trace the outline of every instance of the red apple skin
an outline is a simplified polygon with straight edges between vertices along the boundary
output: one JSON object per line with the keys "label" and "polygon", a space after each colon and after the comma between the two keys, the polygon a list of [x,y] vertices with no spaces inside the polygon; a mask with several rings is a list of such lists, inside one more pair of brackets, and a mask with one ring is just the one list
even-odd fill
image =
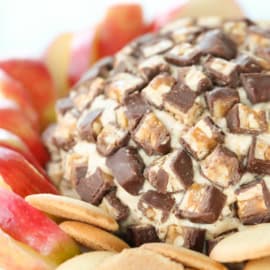
{"label": "red apple skin", "polygon": [[31,194],[42,193],[48,193],[59,194],[57,190],[54,186],[45,175],[41,173],[26,159],[19,153],[13,150],[0,146],[0,177],[14,192],[23,197]]}
{"label": "red apple skin", "polygon": [[42,174],[47,177],[46,174],[45,170],[42,168],[37,160],[33,155],[26,144],[17,136],[14,134],[4,129],[0,128],[0,146],[6,147],[19,153],[28,161]]}
{"label": "red apple skin", "polygon": [[40,118],[41,128],[44,129],[47,125],[55,120],[55,113],[54,106],[56,98],[56,92],[52,78],[46,67],[43,62],[38,60],[24,59],[9,59],[0,61],[0,68],[4,70],[7,74],[22,84],[28,92],[31,97],[34,107],[38,113]]}
{"label": "red apple skin", "polygon": [[33,106],[32,102],[31,97],[24,87],[18,82],[10,77],[4,71],[0,69],[0,98],[5,98],[10,99],[17,103],[24,112],[24,113],[33,125],[34,128],[39,131],[40,130],[39,123],[39,117]]}
{"label": "red apple skin", "polygon": [[7,105],[7,103],[3,103],[0,99],[0,128],[5,129],[13,133],[22,139],[29,148],[32,153],[36,158],[42,166],[46,164],[49,159],[49,155],[42,142],[38,132],[32,128],[32,127],[25,115],[20,112],[17,107]]}
{"label": "red apple skin", "polygon": [[19,270],[54,270],[57,266],[56,264],[52,263],[32,249],[26,245],[19,242],[15,240],[6,233],[0,229],[0,269]]}
{"label": "red apple skin", "polygon": [[74,241],[59,228],[57,224],[50,219],[44,214],[30,205],[21,197],[10,191],[0,188],[0,228],[14,239],[27,245],[33,249],[53,263],[58,264],[71,257],[79,253],[78,247]]}
{"label": "red apple skin", "polygon": [[78,82],[81,77],[89,68],[92,64],[98,60],[99,56],[98,50],[99,42],[99,27],[88,29],[73,34],[71,45],[70,56],[70,60],[68,72],[69,86],[71,87],[77,82]]}
{"label": "red apple skin", "polygon": [[122,47],[135,38],[145,33],[145,27],[143,17],[143,12],[141,6],[137,4],[117,4],[109,8],[103,21],[100,25],[100,39],[99,52],[101,57],[112,55],[121,49]]}

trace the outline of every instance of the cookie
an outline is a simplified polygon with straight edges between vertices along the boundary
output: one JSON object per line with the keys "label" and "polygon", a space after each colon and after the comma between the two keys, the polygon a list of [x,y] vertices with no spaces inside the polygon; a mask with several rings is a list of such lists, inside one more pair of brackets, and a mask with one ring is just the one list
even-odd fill
{"label": "cookie", "polygon": [[215,260],[222,262],[238,262],[265,257],[270,255],[270,233],[269,235],[270,227],[270,223],[266,223],[248,227],[243,230],[233,234],[225,238],[216,244],[213,248],[210,253],[210,257]]}
{"label": "cookie", "polygon": [[95,270],[98,265],[102,263],[102,262],[115,254],[114,252],[102,251],[96,251],[92,252],[89,252],[72,258],[66,261],[62,264],[55,269],[57,270]]}
{"label": "cookie", "polygon": [[227,268],[219,263],[202,254],[185,248],[172,246],[172,245],[161,243],[150,243],[148,244],[144,244],[141,248],[145,250],[151,250],[151,251],[159,254],[170,259],[171,260],[181,263],[187,267],[188,267],[201,270],[226,270]]}
{"label": "cookie", "polygon": [[182,264],[171,260],[161,255],[149,250],[145,250],[138,248],[130,249],[125,250],[119,254],[116,255],[109,258],[103,263],[98,266],[95,270],[139,270],[143,269],[152,270],[185,270]]}
{"label": "cookie", "polygon": [[59,225],[61,229],[78,242],[92,250],[108,251],[119,252],[124,249],[129,247],[124,241],[112,234],[104,230],[98,228],[91,225],[75,221],[65,221]]}
{"label": "cookie", "polygon": [[46,213],[59,217],[66,219],[70,219],[87,223],[101,228],[106,230],[113,231],[118,231],[118,225],[116,221],[109,215],[99,208],[88,203],[75,199],[63,196],[48,194],[36,194],[25,197],[26,201],[36,208]]}
{"label": "cookie", "polygon": [[270,268],[270,257],[265,257],[267,258],[263,258],[254,260],[248,262],[245,267],[244,270],[269,270]]}

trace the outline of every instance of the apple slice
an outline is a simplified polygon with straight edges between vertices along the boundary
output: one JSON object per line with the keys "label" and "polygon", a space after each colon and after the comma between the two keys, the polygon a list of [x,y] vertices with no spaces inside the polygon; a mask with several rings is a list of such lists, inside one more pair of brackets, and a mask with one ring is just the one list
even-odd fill
{"label": "apple slice", "polygon": [[30,150],[37,159],[41,165],[45,165],[49,159],[49,155],[42,142],[38,132],[34,130],[25,115],[15,106],[10,103],[5,102],[2,100],[0,100],[0,128],[5,129],[13,133],[21,138],[29,148]]}
{"label": "apple slice", "polygon": [[0,269],[19,270],[51,270],[55,269],[57,265],[49,261],[48,260],[26,245],[19,242],[15,240],[6,233],[0,229]]}
{"label": "apple slice", "polygon": [[5,98],[13,100],[23,109],[24,113],[29,120],[33,123],[33,127],[37,130],[39,130],[39,117],[33,106],[32,102],[31,97],[20,83],[13,79],[0,69],[0,99]]}
{"label": "apple slice", "polygon": [[46,67],[42,62],[37,60],[19,59],[11,59],[7,60],[0,61],[0,68],[2,69],[12,77],[16,80],[20,82],[28,91],[32,99],[34,107],[38,113],[40,118],[41,124],[43,130],[47,125],[55,120],[55,113],[54,106],[56,99],[56,92],[52,78]]}
{"label": "apple slice", "polygon": [[74,241],[60,229],[56,223],[55,223],[44,214],[31,206],[21,197],[10,191],[0,188],[0,228],[16,240],[21,242],[27,245],[49,260],[51,263],[59,264],[69,258],[70,258],[79,253],[78,247]]}
{"label": "apple slice", "polygon": [[135,38],[141,35],[145,32],[145,27],[143,17],[143,12],[141,6],[137,4],[117,4],[109,8],[103,21],[100,26],[100,45],[99,50],[101,57],[112,55],[122,48],[122,47]]}
{"label": "apple slice", "polygon": [[19,153],[13,150],[0,146],[0,177],[4,183],[10,187],[14,192],[23,197],[31,194],[42,193],[51,193],[58,194],[58,191],[45,175],[41,174],[36,168]]}
{"label": "apple slice", "polygon": [[70,55],[71,45],[73,37],[73,33],[63,33],[54,40],[47,49],[44,56],[44,60],[47,67],[52,75],[56,86],[57,92],[58,97],[63,97],[67,95],[69,87],[68,80],[68,70],[70,63]]}
{"label": "apple slice", "polygon": [[70,56],[70,60],[68,72],[69,86],[73,86],[89,68],[94,62],[98,60],[99,56],[98,50],[99,44],[99,27],[89,29],[75,33],[74,33],[71,44]]}
{"label": "apple slice", "polygon": [[24,156],[24,158],[28,160],[40,173],[47,177],[46,174],[45,170],[42,168],[37,160],[33,155],[26,144],[17,136],[14,134],[4,129],[0,128],[0,146],[2,146],[8,148],[17,152]]}

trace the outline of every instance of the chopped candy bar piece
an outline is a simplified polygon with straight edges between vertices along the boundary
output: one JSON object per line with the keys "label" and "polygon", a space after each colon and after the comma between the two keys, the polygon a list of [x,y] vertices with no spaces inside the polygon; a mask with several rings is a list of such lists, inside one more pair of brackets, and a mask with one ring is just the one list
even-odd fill
{"label": "chopped candy bar piece", "polygon": [[57,101],[56,106],[56,110],[58,114],[64,115],[67,111],[71,110],[74,106],[74,105],[71,98],[67,97],[65,98],[63,98]]}
{"label": "chopped candy bar piece", "polygon": [[124,99],[131,93],[137,90],[141,90],[143,87],[145,83],[143,79],[134,75],[132,75],[128,73],[117,73],[111,80],[107,85],[105,91],[108,97],[116,100],[121,103],[123,103]]}
{"label": "chopped candy bar piece", "polygon": [[239,133],[258,134],[263,132],[267,130],[267,125],[265,112],[260,110],[254,110],[245,105],[239,103],[239,104],[234,105],[234,106],[228,113],[226,119],[227,117],[227,125],[230,131],[234,133]]}
{"label": "chopped candy bar piece", "polygon": [[129,147],[127,148],[123,148],[119,149],[116,153],[111,156],[107,158],[106,163],[112,172],[112,174],[116,179],[121,186],[128,192],[133,195],[137,195],[141,188],[144,182],[143,169],[144,171],[144,165],[140,157],[135,149]]}
{"label": "chopped candy bar piece", "polygon": [[164,108],[171,113],[175,115],[175,117],[185,124],[187,124],[191,125],[195,122],[202,112],[202,108],[201,104],[200,104],[195,101],[196,97],[196,93],[188,89],[184,88],[180,88],[176,85],[170,92],[164,95]]}
{"label": "chopped candy bar piece", "polygon": [[175,30],[171,33],[172,38],[176,43],[187,42],[192,42],[203,30],[203,28],[199,26],[194,26],[190,25],[192,26],[181,27]]}
{"label": "chopped candy bar piece", "polygon": [[224,135],[220,129],[216,126],[210,117],[205,117],[196,123],[196,125],[190,129],[187,133],[182,136],[181,141],[186,150],[192,154],[196,159],[200,160],[204,158],[215,148],[217,144],[222,142],[224,139]]}
{"label": "chopped candy bar piece", "polygon": [[103,127],[101,121],[100,122],[100,117],[102,113],[103,110],[99,109],[98,109],[91,111],[85,115],[82,116],[81,119],[79,119],[77,127],[78,127],[79,134],[81,138],[90,142],[95,142],[97,138]]}
{"label": "chopped candy bar piece", "polygon": [[254,73],[248,73],[244,74],[241,74],[241,78],[244,89],[250,101],[254,104],[262,102],[266,102],[270,101],[270,75],[268,74]]}
{"label": "chopped candy bar piece", "polygon": [[181,218],[186,218],[195,223],[204,223],[209,224],[213,223],[218,219],[225,204],[226,200],[226,196],[220,190],[215,187],[211,185],[201,184],[195,183],[191,186],[190,186],[185,194],[178,210],[177,215]]}
{"label": "chopped candy bar piece", "polygon": [[257,62],[255,58],[247,54],[241,54],[236,58],[235,62],[237,66],[239,72],[242,73],[253,73],[259,72],[263,69],[262,68],[258,62]]}
{"label": "chopped candy bar piece", "polygon": [[169,39],[165,39],[165,38],[163,39],[158,39],[151,42],[147,42],[144,46],[140,48],[144,57],[147,58],[151,56],[163,53],[168,50],[173,46],[173,42]]}
{"label": "chopped candy bar piece", "polygon": [[76,190],[80,196],[81,199],[95,205],[99,205],[101,202],[106,193],[112,189],[113,185],[113,178],[109,175],[105,173],[99,168],[95,171],[96,172],[88,177],[84,177],[80,178],[79,179],[76,185]]}
{"label": "chopped candy bar piece", "polygon": [[237,52],[237,48],[235,43],[223,32],[221,30],[215,29],[217,30],[211,30],[202,35],[202,36],[199,41],[199,47],[204,54],[209,54],[216,57],[220,57],[229,60],[235,57]]}
{"label": "chopped candy bar piece", "polygon": [[262,223],[270,221],[270,194],[268,190],[264,181],[260,180],[261,181],[254,181],[250,183],[246,184],[242,186],[236,191],[237,201],[238,216],[242,222],[242,223],[246,225],[250,225]]}
{"label": "chopped candy bar piece", "polygon": [[179,191],[185,189],[190,186],[193,182],[193,168],[192,161],[188,154],[182,149],[181,150],[175,151],[163,157],[156,159],[150,166],[145,169],[145,176],[151,184],[156,188],[158,192],[162,193],[173,192]]}
{"label": "chopped candy bar piece", "polygon": [[123,221],[127,219],[129,215],[129,208],[116,196],[116,192],[117,191],[113,190],[106,194],[102,201],[102,204],[99,206],[102,208],[112,216],[115,220],[119,222]]}
{"label": "chopped candy bar piece", "polygon": [[221,86],[225,86],[226,85],[234,87],[238,85],[238,79],[237,66],[235,63],[227,61],[223,59],[219,58],[210,57],[204,65],[208,73],[215,83]]}
{"label": "chopped candy bar piece", "polygon": [[249,150],[248,156],[247,167],[248,171],[260,174],[270,174],[270,139],[269,135],[261,135],[256,137],[258,138],[254,138]]}
{"label": "chopped candy bar piece", "polygon": [[192,65],[198,62],[200,58],[201,54],[201,52],[195,47],[188,43],[183,43],[177,45],[168,52],[166,53],[165,58],[169,63],[179,66],[183,66]]}
{"label": "chopped candy bar piece", "polygon": [[142,90],[142,94],[149,103],[157,107],[157,108],[161,108],[163,104],[163,95],[171,91],[172,88],[176,82],[176,80],[170,75],[166,73],[162,73],[164,74],[160,74],[153,78],[151,82]]}
{"label": "chopped candy bar piece", "polygon": [[164,59],[164,58],[158,55],[156,55],[142,61],[139,65],[138,67],[139,71],[143,74],[144,77],[148,79],[152,79],[152,78],[160,73],[165,72],[169,72],[170,68],[168,64]]}
{"label": "chopped candy bar piece", "polygon": [[212,116],[216,118],[220,118],[225,116],[227,113],[235,104],[240,102],[239,94],[238,93],[235,89],[222,87],[217,87],[210,91],[205,94],[207,104]]}
{"label": "chopped candy bar piece", "polygon": [[169,152],[170,148],[170,135],[164,124],[163,124],[152,111],[143,117],[138,125],[134,131],[133,135],[133,139],[148,153],[146,154],[153,155],[154,153],[161,154],[165,154]]}
{"label": "chopped candy bar piece", "polygon": [[141,93],[137,92],[135,92],[127,97],[124,101],[124,104],[126,108],[126,116],[128,120],[128,128],[131,129],[135,128],[140,120],[145,115],[148,110],[149,112],[149,107],[145,101],[142,97]]}
{"label": "chopped candy bar piece", "polygon": [[160,242],[160,240],[156,232],[155,227],[149,224],[140,224],[136,225],[129,225],[127,228],[127,241],[129,242],[132,247],[138,247],[146,243],[159,242]]}
{"label": "chopped candy bar piece", "polygon": [[165,222],[167,219],[169,214],[173,207],[175,202],[171,195],[167,193],[167,194],[158,193],[158,192],[151,190],[149,190],[143,194],[140,199],[138,204],[138,208],[149,220],[161,222]]}
{"label": "chopped candy bar piece", "polygon": [[235,184],[239,181],[241,176],[240,171],[240,165],[236,154],[232,152],[226,148],[220,145],[218,145],[215,149],[206,159],[201,162],[201,170],[204,175],[211,181],[215,184],[221,187],[227,187],[231,184]]}
{"label": "chopped candy bar piece", "polygon": [[179,69],[179,77],[180,81],[192,91],[198,94],[199,94],[211,88],[212,84],[210,80],[202,71],[198,69],[194,66],[190,67],[186,67]]}
{"label": "chopped candy bar piece", "polygon": [[128,143],[129,136],[128,132],[113,125],[109,124],[102,129],[97,138],[97,149],[99,153],[105,156],[111,155],[113,153],[121,147],[126,145],[127,141]]}
{"label": "chopped candy bar piece", "polygon": [[196,228],[182,226],[176,225],[169,225],[168,230],[165,238],[165,242],[177,246],[181,246],[194,250],[201,252],[203,251],[204,244],[205,238],[205,230]]}

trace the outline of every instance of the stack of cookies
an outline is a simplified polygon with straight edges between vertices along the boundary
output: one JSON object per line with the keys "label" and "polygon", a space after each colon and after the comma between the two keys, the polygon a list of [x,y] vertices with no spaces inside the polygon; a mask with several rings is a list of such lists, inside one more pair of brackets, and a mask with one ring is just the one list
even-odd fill
{"label": "stack of cookies", "polygon": [[[74,88],[70,95],[57,103],[58,122],[44,133],[44,139],[52,158],[47,171],[63,193],[101,208],[119,223],[121,236],[132,246],[137,247],[150,242],[164,242],[173,246],[172,250],[183,247],[208,254],[215,260],[226,263],[240,262],[270,255],[268,234],[270,217],[270,138],[269,127],[270,93],[270,31],[247,19],[223,20],[219,18],[185,18],[167,25],[157,33],[143,36],[135,40],[112,57],[104,59],[91,69]],[[143,246],[147,251],[160,253],[159,244]],[[199,267],[179,262],[192,269],[219,269]],[[141,248],[122,253],[129,258],[129,252],[142,252]]]}

